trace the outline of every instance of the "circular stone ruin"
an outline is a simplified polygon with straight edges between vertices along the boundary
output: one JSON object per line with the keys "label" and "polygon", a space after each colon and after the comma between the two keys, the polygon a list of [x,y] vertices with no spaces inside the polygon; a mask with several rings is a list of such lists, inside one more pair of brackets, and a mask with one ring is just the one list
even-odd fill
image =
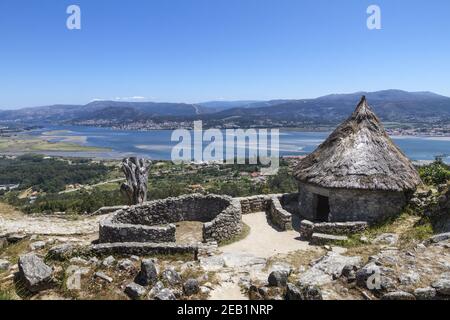
{"label": "circular stone ruin", "polygon": [[241,208],[239,200],[227,196],[194,194],[179,197],[153,201],[119,210],[100,221],[99,243],[121,243],[125,242],[158,243],[176,242],[176,227],[174,223],[185,221],[198,221],[203,222],[203,242],[228,240],[241,232],[242,228],[241,217]]}

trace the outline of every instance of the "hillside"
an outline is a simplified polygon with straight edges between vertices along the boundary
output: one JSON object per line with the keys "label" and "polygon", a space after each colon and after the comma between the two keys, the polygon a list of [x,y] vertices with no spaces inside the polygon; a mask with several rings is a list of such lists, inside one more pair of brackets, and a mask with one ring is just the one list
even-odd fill
{"label": "hillside", "polygon": [[435,124],[450,122],[450,98],[429,92],[409,92],[398,90],[387,90],[375,92],[360,92],[348,94],[334,94],[312,99],[289,100],[253,101],[215,101],[196,104],[174,103],[99,101],[92,102],[86,105],[59,105],[13,110],[0,111],[0,122],[33,123],[68,123],[84,125],[121,126],[131,123],[143,123],[143,127],[158,123],[170,123],[170,127],[177,127],[177,124],[189,122],[196,120],[203,120],[207,126],[226,127],[276,126],[293,127],[291,126],[334,125],[344,120],[354,109],[361,96],[365,95],[378,116],[385,122]]}

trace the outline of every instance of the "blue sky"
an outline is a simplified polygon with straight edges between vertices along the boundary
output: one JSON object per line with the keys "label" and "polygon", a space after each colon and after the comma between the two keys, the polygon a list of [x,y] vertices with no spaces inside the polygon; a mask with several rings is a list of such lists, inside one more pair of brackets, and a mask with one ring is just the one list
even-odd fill
{"label": "blue sky", "polygon": [[[63,103],[83,104],[95,99],[113,99],[139,96],[151,101],[195,102],[211,100],[222,100],[292,98],[308,98],[326,94],[394,88],[416,91],[427,90],[450,96],[450,1],[446,0],[339,0],[118,0],[0,0],[0,108],[12,108]],[[82,14],[82,30],[71,30],[66,29],[66,8],[72,4],[80,5]],[[380,5],[382,14],[382,30],[369,30],[366,26],[366,8],[372,4]]]}

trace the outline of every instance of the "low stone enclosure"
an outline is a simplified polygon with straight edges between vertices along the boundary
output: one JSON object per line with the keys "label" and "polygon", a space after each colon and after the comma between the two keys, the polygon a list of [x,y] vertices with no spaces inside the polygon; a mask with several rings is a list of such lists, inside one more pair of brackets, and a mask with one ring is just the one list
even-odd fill
{"label": "low stone enclosure", "polygon": [[[266,212],[268,222],[279,231],[293,230],[291,213],[298,215],[298,194],[282,194],[260,195],[248,197],[232,198],[227,196],[194,194],[148,202],[141,205],[120,208],[100,221],[99,236],[99,242],[91,248],[99,253],[124,253],[129,254],[141,252],[164,253],[192,253],[197,256],[198,250],[202,247],[232,239],[242,232],[242,215],[258,212]],[[302,220],[299,227],[300,236],[305,240],[318,245],[337,240],[345,240],[343,236],[364,231],[368,226],[368,222],[332,222],[314,223],[307,220]],[[183,221],[199,221],[203,223],[202,233],[203,243],[197,243],[181,244],[176,242],[176,223]]]}
{"label": "low stone enclosure", "polygon": [[[203,222],[203,241],[206,246],[211,243],[229,240],[241,233],[242,229],[242,222],[241,215],[256,212],[266,212],[268,220],[275,227],[281,231],[292,229],[292,215],[284,209],[282,204],[292,199],[292,195],[264,195],[241,198],[232,198],[228,196],[193,194],[179,197],[147,202],[142,205],[126,207],[121,207],[100,221],[98,243],[91,248],[94,252],[103,254],[107,253],[130,254],[139,252],[156,253],[192,253],[197,254],[199,248],[205,245],[199,243],[185,244],[176,244],[176,228],[175,223],[183,221],[198,221]],[[102,208],[102,212],[110,212],[109,208]]]}
{"label": "low stone enclosure", "polygon": [[174,223],[182,221],[198,221],[203,222],[203,242],[215,241],[220,242],[237,235],[242,231],[241,218],[241,207],[238,200],[226,196],[194,194],[148,202],[142,205],[132,206],[115,212],[100,222],[100,228],[99,243],[106,243],[128,242],[159,243],[175,242],[176,227]]}

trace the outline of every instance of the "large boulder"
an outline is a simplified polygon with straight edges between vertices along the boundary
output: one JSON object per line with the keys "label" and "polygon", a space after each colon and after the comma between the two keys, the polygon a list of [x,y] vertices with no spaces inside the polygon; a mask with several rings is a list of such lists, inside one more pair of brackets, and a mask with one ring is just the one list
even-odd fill
{"label": "large boulder", "polygon": [[144,259],[141,263],[141,269],[137,276],[136,277],[135,282],[140,285],[145,286],[151,285],[157,282],[158,277],[158,273],[155,265],[152,259]]}
{"label": "large boulder", "polygon": [[19,275],[23,282],[26,288],[31,292],[38,292],[42,290],[48,289],[52,284],[52,268],[44,263],[44,261],[34,253],[31,253],[20,256],[18,264],[19,268]]}

